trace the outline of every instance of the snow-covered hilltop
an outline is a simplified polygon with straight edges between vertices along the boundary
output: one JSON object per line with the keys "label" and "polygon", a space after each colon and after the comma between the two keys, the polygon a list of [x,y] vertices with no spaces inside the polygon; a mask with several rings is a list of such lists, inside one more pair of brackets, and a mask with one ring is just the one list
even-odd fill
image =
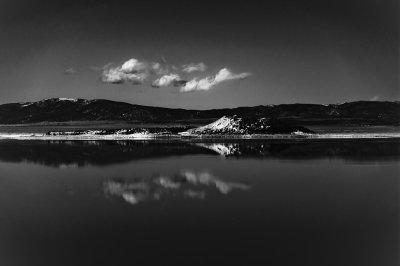
{"label": "snow-covered hilltop", "polygon": [[300,126],[294,126],[284,123],[265,118],[254,119],[250,118],[245,118],[239,117],[234,115],[229,117],[228,116],[224,116],[214,122],[204,126],[188,130],[179,134],[183,136],[198,135],[234,135],[257,134],[280,134],[303,133],[313,133],[312,131],[304,127]]}
{"label": "snow-covered hilltop", "polygon": [[24,102],[18,103],[22,106],[20,107],[26,107],[36,103],[41,103],[41,104],[49,102],[53,103],[62,102],[71,102],[75,103],[79,101],[79,99],[75,98],[64,98],[60,97],[62,98],[52,98],[46,99],[36,102]]}

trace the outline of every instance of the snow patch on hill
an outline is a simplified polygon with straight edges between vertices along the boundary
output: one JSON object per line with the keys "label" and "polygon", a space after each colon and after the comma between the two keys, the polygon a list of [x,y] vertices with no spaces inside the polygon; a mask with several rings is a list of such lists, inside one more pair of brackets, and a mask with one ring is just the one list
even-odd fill
{"label": "snow patch on hill", "polygon": [[21,105],[21,107],[25,107],[29,106],[33,104],[32,102],[28,102],[24,103],[20,103]]}
{"label": "snow patch on hill", "polygon": [[75,98],[57,98],[58,101],[65,101],[76,102],[79,100]]}
{"label": "snow patch on hill", "polygon": [[[43,104],[48,102],[52,103],[57,102],[71,102],[76,103],[80,100],[79,99],[73,98],[49,98],[51,99],[47,99],[36,102],[23,102],[19,103],[21,108],[26,107],[39,103],[39,104]],[[84,103],[87,103],[85,102],[89,100],[84,100]]]}

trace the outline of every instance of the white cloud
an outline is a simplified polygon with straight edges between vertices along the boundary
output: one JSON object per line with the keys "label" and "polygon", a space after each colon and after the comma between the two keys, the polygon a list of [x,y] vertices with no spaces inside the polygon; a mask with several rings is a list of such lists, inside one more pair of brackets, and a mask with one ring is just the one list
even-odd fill
{"label": "white cloud", "polygon": [[244,79],[250,76],[252,74],[246,72],[238,74],[234,74],[229,70],[226,68],[224,68],[220,70],[215,77],[215,82],[218,83],[228,80]]}
{"label": "white cloud", "polygon": [[126,74],[126,80],[132,82],[134,84],[141,84],[148,78],[149,74],[147,73],[138,73],[136,74]]}
{"label": "white cloud", "polygon": [[71,75],[76,74],[78,72],[75,68],[71,67],[72,68],[68,68],[64,70],[64,74]]}
{"label": "white cloud", "polygon": [[156,62],[151,64],[151,68],[156,71],[160,70],[162,67],[160,63]]}
{"label": "white cloud", "polygon": [[102,81],[106,83],[117,84],[121,84],[125,82],[131,82],[134,84],[141,84],[147,79],[149,75],[145,72],[141,73],[126,73],[122,71],[120,67],[116,67],[114,68],[110,68],[103,71],[102,76]]}
{"label": "white cloud", "polygon": [[121,84],[126,82],[130,82],[134,84],[141,84],[148,78],[150,74],[150,70],[153,65],[143,61],[139,61],[138,59],[132,58],[125,62],[120,66],[113,67],[109,64],[105,65],[103,68],[102,76],[101,80],[106,83],[117,84]]}
{"label": "white cloud", "polygon": [[183,82],[178,74],[171,74],[164,75],[154,81],[153,80],[152,86],[158,88],[163,87],[167,87],[173,85],[175,86],[181,82]]}
{"label": "white cloud", "polygon": [[206,69],[206,65],[202,62],[201,62],[197,64],[190,63],[192,64],[188,64],[184,65],[183,64],[182,71],[188,73],[199,71],[200,72],[204,72]]}
{"label": "white cloud", "polygon": [[147,71],[148,65],[146,62],[139,61],[138,59],[132,58],[125,62],[124,62],[120,68],[121,71],[125,73],[138,73]]}
{"label": "white cloud", "polygon": [[115,84],[124,83],[123,73],[120,71],[118,67],[116,68],[112,68],[104,70],[102,74],[102,81],[106,83],[110,83]]}
{"label": "white cloud", "polygon": [[245,73],[235,74],[226,68],[221,69],[215,76],[208,76],[204,78],[194,78],[189,81],[183,80],[179,74],[179,71],[187,73],[198,71],[205,71],[206,67],[204,63],[182,65],[184,66],[179,69],[172,65],[168,65],[164,58],[163,62],[149,62],[132,58],[119,65],[115,65],[110,63],[102,67],[103,68],[92,67],[93,70],[102,71],[101,79],[104,83],[117,84],[122,84],[126,82],[130,82],[134,84],[143,84],[149,77],[153,77],[152,86],[157,88],[170,86],[181,87],[179,92],[202,91],[209,90],[220,83],[225,81],[243,79],[251,75],[250,73]]}
{"label": "white cloud", "polygon": [[181,87],[180,92],[187,92],[196,90],[198,82],[196,79],[192,79],[194,80],[189,81],[183,86]]}
{"label": "white cloud", "polygon": [[170,73],[170,67],[168,65],[155,62],[150,64],[150,68],[149,69],[152,74],[161,75],[166,75]]}
{"label": "white cloud", "polygon": [[232,73],[229,69],[225,68],[223,68],[213,77],[206,77],[202,79],[198,80],[196,78],[189,81],[183,86],[181,87],[180,92],[184,92],[199,91],[209,90],[213,87],[225,81],[232,80],[237,80],[244,79],[250,76],[251,74],[252,73],[243,72],[245,73],[236,74]]}

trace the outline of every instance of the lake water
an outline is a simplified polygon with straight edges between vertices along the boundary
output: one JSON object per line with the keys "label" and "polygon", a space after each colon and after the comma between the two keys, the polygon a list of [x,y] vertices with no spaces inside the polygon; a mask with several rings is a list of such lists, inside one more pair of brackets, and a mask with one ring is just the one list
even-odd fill
{"label": "lake water", "polygon": [[399,266],[399,200],[400,140],[381,140],[270,141],[252,140],[216,142],[106,141],[0,141],[0,265],[8,266],[43,265],[308,265]]}

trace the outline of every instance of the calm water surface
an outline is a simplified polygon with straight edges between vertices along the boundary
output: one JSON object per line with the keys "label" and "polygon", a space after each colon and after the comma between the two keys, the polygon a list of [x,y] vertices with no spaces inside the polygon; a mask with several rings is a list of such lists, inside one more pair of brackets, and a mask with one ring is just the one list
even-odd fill
{"label": "calm water surface", "polygon": [[254,141],[190,143],[186,142],[82,141],[4,141],[0,142],[0,265],[196,265],[368,265],[391,266],[399,265],[399,196],[400,140],[285,141]]}

